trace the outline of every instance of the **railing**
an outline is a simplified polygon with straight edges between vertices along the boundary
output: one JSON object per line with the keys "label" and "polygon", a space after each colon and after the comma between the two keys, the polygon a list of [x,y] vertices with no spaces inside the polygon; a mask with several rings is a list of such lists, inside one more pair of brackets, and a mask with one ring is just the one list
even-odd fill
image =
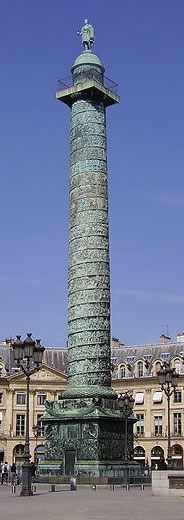
{"label": "railing", "polygon": [[[143,467],[141,471],[139,470],[136,472],[126,468],[123,476],[114,476],[110,477],[102,476],[97,477],[92,474],[80,475],[75,475],[78,484],[83,484],[91,486],[104,485],[109,485],[111,489],[115,486],[121,486],[121,487],[129,485],[137,486],[138,485],[144,486],[145,485],[150,485],[151,481],[151,475],[152,471],[150,467],[149,468]],[[63,476],[60,472],[56,470],[46,471],[41,474],[37,471],[36,479],[38,483],[43,483],[52,485],[57,484],[70,484],[72,474]]]}
{"label": "railing", "polygon": [[[160,433],[151,432],[151,437],[163,437],[167,438],[168,435],[166,430],[165,432],[163,431],[164,432]],[[171,432],[171,437],[183,437],[183,432]]]}
{"label": "railing", "polygon": [[[71,88],[73,85],[73,80],[72,76],[70,76],[63,79],[58,80],[58,86],[59,90],[63,90],[67,88]],[[103,86],[111,91],[115,93],[117,93],[118,85],[107,77],[103,76]],[[83,83],[85,81],[94,80],[102,84],[102,76],[99,72],[99,74],[95,71],[88,71],[88,76],[85,80],[81,80],[81,83]],[[80,83],[76,83],[79,84],[81,84]],[[99,75],[99,79],[98,77]]]}
{"label": "railing", "polygon": [[171,432],[171,437],[178,437],[176,436],[180,437],[183,437],[183,432],[181,431],[177,431],[179,432]]}

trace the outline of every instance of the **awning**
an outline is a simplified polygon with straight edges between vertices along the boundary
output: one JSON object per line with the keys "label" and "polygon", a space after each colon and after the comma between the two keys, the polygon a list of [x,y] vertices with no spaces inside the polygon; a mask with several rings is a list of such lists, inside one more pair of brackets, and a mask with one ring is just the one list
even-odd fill
{"label": "awning", "polygon": [[156,403],[161,403],[162,401],[163,393],[160,391],[156,391],[155,393],[154,391],[153,398],[153,402]]}
{"label": "awning", "polygon": [[144,393],[142,392],[138,392],[137,394],[136,392],[135,399],[135,404],[144,404]]}

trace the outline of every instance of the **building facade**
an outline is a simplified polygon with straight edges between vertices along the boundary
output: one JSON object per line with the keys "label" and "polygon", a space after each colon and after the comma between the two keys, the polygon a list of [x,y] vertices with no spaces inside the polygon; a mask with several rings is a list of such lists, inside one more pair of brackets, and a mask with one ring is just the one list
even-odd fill
{"label": "building facade", "polygon": [[[157,373],[163,361],[169,361],[179,374],[178,388],[171,398],[171,441],[173,462],[175,466],[183,466],[184,434],[184,334],[180,333],[175,342],[162,334],[158,344],[139,346],[126,346],[120,343],[117,339],[113,339],[111,344],[112,378],[112,387],[118,393],[130,392],[135,399],[134,411],[137,421],[134,427],[134,459],[143,464],[149,463],[153,467],[162,454],[167,458],[167,400],[165,394],[161,392],[158,381]],[[11,463],[14,459],[17,463],[22,461],[24,442],[26,406],[26,382],[24,374],[14,365],[12,347],[12,340],[6,340],[0,343],[0,462],[6,459]],[[40,370],[31,376],[30,415],[30,447],[32,460],[41,460],[44,455],[44,434],[43,427],[38,433],[38,438],[34,433],[34,427],[39,423],[39,419],[45,409],[45,400],[58,400],[67,385],[67,350],[55,347],[44,350],[44,363]]]}
{"label": "building facade", "polygon": [[[17,465],[23,463],[25,431],[26,411],[26,379],[24,373],[20,372],[11,375],[1,374],[0,381],[0,462],[7,460],[11,465],[14,460]],[[30,438],[30,452],[33,461],[41,461],[44,457],[44,429],[39,418],[43,415],[45,408],[45,400],[59,399],[67,384],[67,376],[58,370],[45,364],[43,364],[39,371],[34,373],[31,377],[30,390],[30,426],[29,430]],[[2,359],[1,360],[1,366],[3,366]]]}
{"label": "building facade", "polygon": [[165,393],[160,390],[157,373],[164,361],[169,362],[179,375],[178,387],[171,397],[171,412],[170,416],[171,424],[171,434],[172,460],[175,467],[183,466],[184,434],[184,352],[183,333],[177,335],[177,342],[172,342],[170,337],[162,335],[158,344],[141,346],[129,346],[121,345],[117,339],[112,339],[112,348],[113,388],[119,393],[130,392],[134,398],[134,413],[138,421],[134,426],[134,458],[144,465],[148,462],[153,468],[161,456],[167,457],[167,430],[168,426],[167,409],[167,399]]}

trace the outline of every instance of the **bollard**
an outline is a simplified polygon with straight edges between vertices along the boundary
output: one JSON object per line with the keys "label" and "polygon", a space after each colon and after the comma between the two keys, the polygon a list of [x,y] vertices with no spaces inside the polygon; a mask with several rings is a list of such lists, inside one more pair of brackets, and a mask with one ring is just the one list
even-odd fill
{"label": "bollard", "polygon": [[70,490],[73,491],[71,490],[76,490],[77,489],[77,485],[76,478],[73,478],[73,476],[70,480]]}
{"label": "bollard", "polygon": [[51,492],[55,492],[55,484],[51,484]]}
{"label": "bollard", "polygon": [[16,492],[16,485],[14,484],[12,484],[12,493],[15,494]]}

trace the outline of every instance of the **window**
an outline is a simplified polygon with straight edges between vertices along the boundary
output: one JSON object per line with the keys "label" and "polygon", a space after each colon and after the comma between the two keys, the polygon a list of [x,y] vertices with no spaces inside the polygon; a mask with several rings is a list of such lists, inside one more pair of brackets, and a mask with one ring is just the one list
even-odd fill
{"label": "window", "polygon": [[181,364],[179,359],[176,359],[174,362],[174,367],[177,373],[180,374],[181,368]]}
{"label": "window", "polygon": [[155,364],[155,368],[157,374],[158,370],[159,372],[161,368],[161,364],[158,360]]}
{"label": "window", "polygon": [[39,419],[43,416],[40,414],[38,415],[37,416],[37,425],[39,428],[38,432],[38,436],[39,436],[43,437],[44,435],[44,425],[42,421]]}
{"label": "window", "polygon": [[143,434],[144,432],[144,415],[142,414],[136,414],[137,420],[136,426],[136,430],[137,434]]}
{"label": "window", "polygon": [[162,399],[163,395],[161,391],[156,391],[155,393],[154,391],[153,398],[153,403],[162,403]]}
{"label": "window", "polygon": [[59,393],[58,396],[58,400],[61,400],[62,398],[62,393]]}
{"label": "window", "polygon": [[160,358],[163,359],[168,359],[169,357],[169,353],[161,353]]}
{"label": "window", "polygon": [[140,464],[143,466],[145,465],[145,449],[141,446],[136,446],[133,451],[133,456],[134,460],[135,460]]}
{"label": "window", "polygon": [[3,392],[0,392],[0,404],[2,404],[3,400]]}
{"label": "window", "polygon": [[17,404],[21,405],[25,405],[26,403],[26,394],[20,393],[18,393],[17,396]]}
{"label": "window", "polygon": [[125,365],[121,365],[120,368],[120,378],[124,378],[126,375],[126,369]]}
{"label": "window", "polygon": [[0,411],[0,429],[2,425],[2,411]]}
{"label": "window", "polygon": [[45,394],[38,394],[37,397],[37,405],[42,405],[42,406],[44,405],[47,398],[47,395]]}
{"label": "window", "polygon": [[16,417],[16,435],[19,436],[24,436],[25,432],[25,415],[19,415],[19,413]]}
{"label": "window", "polygon": [[155,416],[154,419],[154,431],[155,435],[162,435],[162,416]]}
{"label": "window", "polygon": [[128,356],[127,358],[127,362],[130,363],[134,361],[135,357],[136,356]]}
{"label": "window", "polygon": [[140,360],[137,364],[137,371],[138,377],[143,377],[144,373],[143,372],[143,362],[141,361]]}
{"label": "window", "polygon": [[174,434],[176,435],[178,435],[176,434],[181,435],[181,413],[174,413]]}
{"label": "window", "polygon": [[152,359],[152,355],[150,354],[145,355],[143,356],[145,360],[151,360]]}
{"label": "window", "polygon": [[135,396],[135,402],[136,406],[138,404],[144,404],[144,393],[142,392],[137,392]]}
{"label": "window", "polygon": [[180,390],[176,390],[174,393],[174,403],[181,403],[182,401],[182,394]]}

